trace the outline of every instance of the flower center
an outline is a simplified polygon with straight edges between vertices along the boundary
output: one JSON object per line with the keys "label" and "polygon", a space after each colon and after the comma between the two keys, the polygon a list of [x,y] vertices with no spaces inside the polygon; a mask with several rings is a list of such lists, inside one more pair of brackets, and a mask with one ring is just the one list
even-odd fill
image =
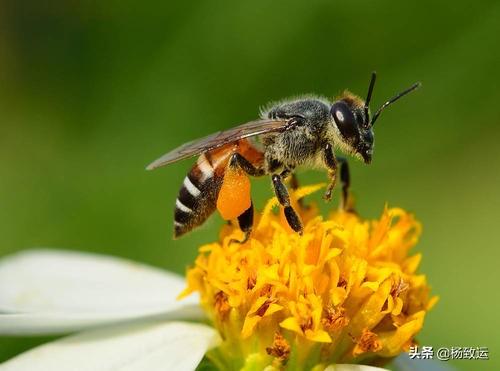
{"label": "flower center", "polygon": [[304,223],[304,232],[302,237],[290,230],[282,213],[273,213],[277,200],[271,199],[257,219],[251,238],[244,245],[229,241],[242,239],[242,233],[237,226],[223,226],[220,242],[202,246],[195,264],[187,273],[188,287],[181,296],[199,291],[203,306],[224,340],[223,344],[210,355],[221,369],[272,367],[278,369],[286,365],[288,369],[305,369],[336,362],[365,363],[380,362],[380,357],[392,357],[407,349],[422,326],[425,314],[437,300],[430,297],[425,277],[415,273],[421,258],[420,254],[409,256],[407,251],[417,243],[421,228],[413,216],[400,209],[385,209],[379,220],[365,221],[353,213],[338,211],[323,220],[314,204],[304,209],[295,201],[319,189],[320,185],[301,188],[290,196]]}

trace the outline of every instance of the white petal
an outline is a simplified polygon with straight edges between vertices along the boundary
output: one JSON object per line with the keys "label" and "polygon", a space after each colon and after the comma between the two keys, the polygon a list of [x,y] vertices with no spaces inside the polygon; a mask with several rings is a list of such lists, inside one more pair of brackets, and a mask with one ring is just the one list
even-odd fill
{"label": "white petal", "polygon": [[387,369],[370,366],[353,364],[337,364],[335,365],[330,365],[324,369],[326,370],[324,371],[387,371]]}
{"label": "white petal", "polygon": [[0,314],[0,334],[35,334],[62,333],[102,324],[138,318],[163,316],[170,319],[199,318],[203,315],[198,304],[198,299],[195,294],[179,302],[175,297],[186,287],[183,277],[148,266],[119,258],[94,254],[59,250],[37,249],[19,253],[0,260]]}
{"label": "white petal", "polygon": [[168,370],[189,371],[194,370],[207,350],[217,345],[220,340],[215,330],[205,325],[176,322],[148,322],[134,325],[130,324],[110,327],[99,330],[92,330],[64,338],[35,348],[8,361],[0,366],[0,371],[48,371],[112,371],[163,371]]}

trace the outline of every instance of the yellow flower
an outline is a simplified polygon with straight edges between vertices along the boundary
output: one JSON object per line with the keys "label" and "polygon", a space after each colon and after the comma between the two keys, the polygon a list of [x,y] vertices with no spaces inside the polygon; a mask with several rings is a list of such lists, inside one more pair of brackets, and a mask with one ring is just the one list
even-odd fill
{"label": "yellow flower", "polygon": [[[199,291],[202,305],[223,338],[223,344],[208,356],[222,369],[280,369],[285,366],[289,369],[309,369],[332,363],[379,363],[382,357],[393,357],[408,349],[422,327],[425,315],[436,301],[436,297],[430,298],[425,276],[415,273],[422,256],[408,254],[419,238],[421,227],[411,214],[397,208],[385,208],[379,220],[367,221],[352,213],[337,210],[325,219],[318,215],[318,209],[313,205],[303,208],[296,204],[304,224],[304,232],[302,236],[290,230],[282,213],[273,213],[278,201],[274,198],[269,201],[257,220],[251,237],[245,244],[231,243],[233,239],[242,239],[242,233],[237,226],[224,226],[219,242],[202,246],[194,266],[187,273],[188,286],[181,296]],[[291,196],[294,201],[322,188],[317,185],[299,189]]]}

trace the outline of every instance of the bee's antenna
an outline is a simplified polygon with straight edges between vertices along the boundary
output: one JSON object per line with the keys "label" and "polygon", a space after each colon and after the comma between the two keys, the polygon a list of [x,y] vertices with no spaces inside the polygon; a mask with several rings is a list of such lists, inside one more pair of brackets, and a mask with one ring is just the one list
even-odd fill
{"label": "bee's antenna", "polygon": [[371,76],[371,80],[370,82],[366,100],[365,99],[365,104],[364,108],[366,120],[369,121],[369,105],[374,87],[374,86],[376,79],[376,71],[373,71]]}
{"label": "bee's antenna", "polygon": [[[375,122],[381,113],[386,107],[400,99],[402,97],[415,90],[421,86],[421,82],[417,82],[407,89],[400,93],[396,95],[384,103],[376,112],[370,122],[370,125],[373,126]],[[372,80],[373,82],[373,77]]]}
{"label": "bee's antenna", "polygon": [[370,102],[374,86],[376,79],[376,71],[373,71],[371,77],[371,79],[368,91],[366,100],[365,101],[365,107],[368,107]]}

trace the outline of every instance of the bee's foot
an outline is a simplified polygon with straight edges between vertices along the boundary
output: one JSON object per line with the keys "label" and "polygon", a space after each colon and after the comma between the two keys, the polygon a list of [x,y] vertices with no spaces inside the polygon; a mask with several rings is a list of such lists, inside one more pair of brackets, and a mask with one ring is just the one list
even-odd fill
{"label": "bee's foot", "polygon": [[238,244],[242,244],[246,243],[249,239],[251,232],[252,231],[248,231],[244,233],[246,234],[242,240],[235,239],[231,239],[229,242],[229,246],[230,245],[234,243]]}
{"label": "bee's foot", "polygon": [[339,210],[356,215],[359,215],[354,205],[353,199],[350,197],[346,200],[342,200],[339,206]]}
{"label": "bee's foot", "polygon": [[330,202],[332,198],[332,190],[327,190],[323,196],[323,199],[328,202]]}
{"label": "bee's foot", "polygon": [[340,209],[344,212],[356,215],[359,215],[356,209],[352,207],[345,208],[343,207]]}

